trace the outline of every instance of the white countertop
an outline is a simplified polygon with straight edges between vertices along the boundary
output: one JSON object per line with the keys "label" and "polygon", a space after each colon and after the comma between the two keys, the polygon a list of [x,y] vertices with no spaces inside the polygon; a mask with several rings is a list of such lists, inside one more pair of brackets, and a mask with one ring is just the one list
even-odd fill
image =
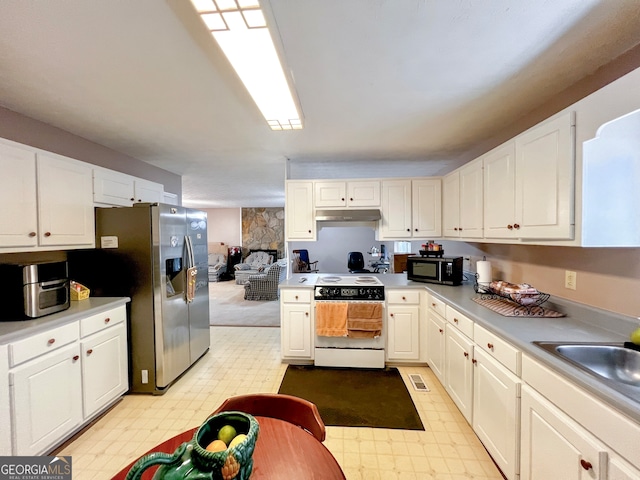
{"label": "white countertop", "polygon": [[[495,333],[528,355],[534,358],[636,421],[640,423],[640,403],[618,392],[597,378],[558,358],[532,343],[534,341],[603,342],[623,342],[628,340],[630,334],[640,323],[637,319],[554,297],[544,304],[544,307],[565,313],[567,317],[553,318],[529,317],[508,317],[500,315],[476,303],[471,299],[477,296],[471,283],[464,283],[460,286],[450,286],[410,281],[406,279],[406,274],[378,274],[377,276],[387,288],[416,288],[425,289],[435,296],[449,304],[480,325]],[[280,284],[282,288],[313,288],[320,274],[307,275],[303,274],[296,274]],[[305,282],[299,283],[302,277],[308,278]]]}

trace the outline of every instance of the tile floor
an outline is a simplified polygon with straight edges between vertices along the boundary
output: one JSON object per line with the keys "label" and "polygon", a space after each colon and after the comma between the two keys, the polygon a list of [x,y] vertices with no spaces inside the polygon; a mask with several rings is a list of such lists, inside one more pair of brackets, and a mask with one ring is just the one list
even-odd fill
{"label": "tile floor", "polygon": [[[73,480],[91,480],[108,479],[131,461],[162,441],[190,428],[200,425],[217,406],[230,396],[254,392],[277,392],[286,369],[280,360],[280,329],[265,327],[211,327],[211,350],[162,396],[128,395],[114,408],[84,433],[57,453],[73,457]],[[400,371],[409,388],[426,430],[425,432],[366,428],[327,427],[325,444],[338,460],[348,480],[371,479],[389,480],[398,479],[433,480],[503,480],[501,475],[468,424],[427,367],[400,367]],[[409,373],[421,373],[431,392],[415,392],[408,379]]]}

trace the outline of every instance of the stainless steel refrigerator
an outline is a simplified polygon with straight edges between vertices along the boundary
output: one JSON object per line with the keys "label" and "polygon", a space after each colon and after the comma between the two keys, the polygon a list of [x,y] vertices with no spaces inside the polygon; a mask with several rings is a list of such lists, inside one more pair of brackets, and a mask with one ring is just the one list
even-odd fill
{"label": "stainless steel refrigerator", "polygon": [[121,293],[130,296],[130,367],[132,392],[162,394],[175,380],[208,351],[210,343],[208,281],[207,268],[207,216],[205,212],[164,204],[137,204],[132,207],[96,209],[96,244],[100,260],[96,272],[103,281],[95,280],[103,294]]}

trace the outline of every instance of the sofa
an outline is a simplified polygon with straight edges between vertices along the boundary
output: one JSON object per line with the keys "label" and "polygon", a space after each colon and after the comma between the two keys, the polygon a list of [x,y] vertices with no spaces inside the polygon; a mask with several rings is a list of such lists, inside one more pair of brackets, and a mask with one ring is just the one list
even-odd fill
{"label": "sofa", "polygon": [[264,269],[273,262],[273,257],[265,251],[257,251],[249,254],[244,260],[244,261],[234,266],[235,271],[234,273],[236,284],[241,285],[245,284],[249,276],[263,272]]}
{"label": "sofa", "polygon": [[208,256],[208,278],[209,282],[219,282],[222,278],[224,274],[227,270],[227,259],[226,255],[219,253],[209,253]]}
{"label": "sofa", "polygon": [[245,290],[244,297],[245,300],[278,300],[279,296],[278,284],[286,278],[286,271],[287,269],[286,260],[281,260],[266,267],[262,273],[250,275],[244,285]]}

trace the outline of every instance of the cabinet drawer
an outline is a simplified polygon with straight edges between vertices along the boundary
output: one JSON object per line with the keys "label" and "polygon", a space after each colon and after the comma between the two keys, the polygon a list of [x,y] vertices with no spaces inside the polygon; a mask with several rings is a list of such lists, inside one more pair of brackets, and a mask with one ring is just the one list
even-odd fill
{"label": "cabinet drawer", "polygon": [[307,289],[284,289],[286,290],[281,290],[280,294],[282,302],[287,303],[311,303],[312,291]]}
{"label": "cabinet drawer", "polygon": [[390,304],[409,304],[418,305],[420,302],[420,291],[416,290],[389,290],[387,293],[387,302]]}
{"label": "cabinet drawer", "polygon": [[9,351],[10,367],[13,367],[43,354],[48,353],[78,340],[78,325],[76,321],[68,324],[37,334],[23,340],[17,341],[9,344]]}
{"label": "cabinet drawer", "polygon": [[442,301],[432,295],[429,295],[429,308],[433,310],[443,317],[444,318],[445,318],[446,312],[446,304]]}
{"label": "cabinet drawer", "polygon": [[473,330],[474,322],[467,317],[448,305],[446,305],[446,315],[445,317],[449,323],[456,327],[464,334],[471,339],[475,338],[473,335]]}
{"label": "cabinet drawer", "polygon": [[82,338],[114,325],[124,322],[126,318],[126,306],[121,306],[80,320],[80,335]]}
{"label": "cabinet drawer", "polygon": [[512,372],[519,376],[521,372],[521,352],[497,336],[475,323],[474,328],[474,340],[477,345],[505,366]]}

